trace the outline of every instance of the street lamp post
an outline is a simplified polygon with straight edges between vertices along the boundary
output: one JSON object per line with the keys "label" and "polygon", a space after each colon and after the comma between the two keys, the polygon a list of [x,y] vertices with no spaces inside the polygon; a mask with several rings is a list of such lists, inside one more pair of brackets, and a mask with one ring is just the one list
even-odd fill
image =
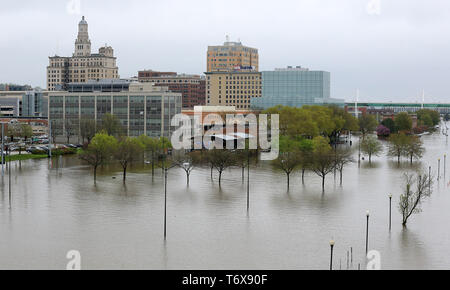
{"label": "street lamp post", "polygon": [[190,178],[190,173],[192,168],[191,167],[191,163],[187,162],[184,162],[182,165],[187,175],[187,186],[189,186]]}
{"label": "street lamp post", "polygon": [[[12,206],[12,202],[11,185],[11,161],[10,164],[8,166],[8,171],[9,187],[8,185],[9,189],[9,207],[11,210]],[[10,156],[10,149],[8,146],[7,152],[7,156]],[[8,158],[11,159],[11,157]]]}
{"label": "street lamp post", "polygon": [[165,174],[164,175],[164,240],[166,240],[167,234],[167,197],[167,174],[168,170],[166,167],[164,170]]}
{"label": "street lamp post", "polygon": [[440,178],[440,158],[438,158],[438,175],[437,180],[441,179]]}
{"label": "street lamp post", "polygon": [[391,231],[391,216],[392,210],[391,212],[392,206],[392,194],[389,194],[389,231]]}
{"label": "street lamp post", "polygon": [[247,214],[249,211],[249,204],[250,200],[249,191],[249,186],[250,188],[249,182],[250,174],[249,176],[250,170],[250,152],[247,152]]}
{"label": "street lamp post", "polygon": [[1,155],[2,169],[2,178],[4,175],[4,164],[6,160],[5,161],[4,152],[4,123],[1,123],[2,139],[1,147],[1,151],[2,157]]}
{"label": "street lamp post", "polygon": [[446,173],[446,154],[444,154],[444,162],[443,166],[444,170],[444,179],[445,181]]}
{"label": "street lamp post", "polygon": [[359,148],[358,151],[359,149],[358,156],[358,164],[360,164],[361,156],[361,134],[359,137],[359,143],[358,141],[359,145],[358,143]]}
{"label": "street lamp post", "polygon": [[368,244],[369,228],[369,215],[370,217],[369,211],[366,211],[366,221],[367,219],[366,228],[366,255],[368,252]]}
{"label": "street lamp post", "polygon": [[170,168],[164,167],[164,206],[164,240],[166,240],[167,234],[167,184],[168,170],[176,166],[177,165],[172,165]]}
{"label": "street lamp post", "polygon": [[[145,112],[143,111],[140,112],[140,117],[141,115],[143,120],[144,126],[144,133],[145,131],[145,124],[146,126],[145,121],[145,114],[144,116]],[[139,136],[141,135],[140,132],[141,134],[141,129],[139,126]]]}
{"label": "street lamp post", "polygon": [[329,245],[330,243],[330,248],[331,252],[330,257],[330,271],[331,271],[333,267],[332,268],[333,262],[333,250],[335,243],[336,242],[332,239],[331,241],[330,239]]}

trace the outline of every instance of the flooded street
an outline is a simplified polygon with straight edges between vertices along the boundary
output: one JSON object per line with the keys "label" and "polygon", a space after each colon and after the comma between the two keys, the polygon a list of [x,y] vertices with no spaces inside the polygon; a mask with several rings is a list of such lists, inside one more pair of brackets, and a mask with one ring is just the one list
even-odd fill
{"label": "flooded street", "polygon": [[[302,187],[300,171],[291,177],[291,189],[287,193],[285,174],[275,171],[267,164],[260,164],[250,172],[250,214],[246,213],[246,184],[242,182],[240,168],[225,171],[220,190],[217,176],[211,181],[209,168],[195,168],[188,188],[184,170],[176,168],[169,170],[167,242],[163,238],[164,187],[162,169],[156,169],[153,180],[150,165],[131,168],[124,186],[120,169],[101,171],[95,187],[90,168],[73,157],[64,158],[60,165],[55,158],[53,166],[46,160],[30,160],[12,164],[12,210],[8,203],[8,175],[0,182],[0,269],[65,269],[67,263],[66,254],[69,250],[80,250],[82,269],[329,269],[330,238],[335,240],[334,269],[347,269],[347,251],[353,248],[353,263],[350,268],[364,267],[366,210],[370,210],[369,248],[381,252],[382,269],[450,269],[450,164],[447,159],[445,178],[443,157],[448,151],[447,138],[438,132],[422,137],[426,150],[424,158],[411,167],[405,158],[399,168],[395,159],[388,159],[385,153],[374,158],[371,165],[366,161],[350,164],[344,171],[343,187],[339,186],[339,176],[327,175],[325,194],[321,189],[321,179],[309,171]],[[433,175],[437,175],[438,158],[441,158],[441,180],[435,181],[433,194],[422,206],[423,212],[410,217],[407,229],[403,229],[397,205],[403,189],[403,173],[416,168],[432,166]],[[393,193],[392,212],[392,231],[389,233],[389,193]]]}

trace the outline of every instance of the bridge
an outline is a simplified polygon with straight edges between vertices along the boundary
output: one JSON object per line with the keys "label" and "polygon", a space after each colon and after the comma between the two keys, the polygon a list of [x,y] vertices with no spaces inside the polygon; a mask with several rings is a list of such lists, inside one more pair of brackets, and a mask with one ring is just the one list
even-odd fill
{"label": "bridge", "polygon": [[437,111],[441,114],[445,114],[450,113],[450,103],[410,103],[378,102],[346,102],[345,105],[349,112],[354,112],[356,106],[358,109],[358,111],[368,111],[366,110],[375,111],[382,111],[398,113],[399,112],[410,112],[412,113],[422,109],[428,109]]}

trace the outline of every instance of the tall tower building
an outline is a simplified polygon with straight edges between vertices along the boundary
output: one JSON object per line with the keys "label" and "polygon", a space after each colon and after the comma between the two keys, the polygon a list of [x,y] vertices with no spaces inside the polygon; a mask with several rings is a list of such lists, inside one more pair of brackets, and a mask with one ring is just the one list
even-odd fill
{"label": "tall tower building", "polygon": [[75,49],[72,57],[63,57],[56,55],[49,58],[49,65],[47,68],[47,89],[51,91],[67,89],[67,84],[74,82],[79,82],[83,83],[89,80],[112,79],[119,79],[118,68],[116,64],[116,57],[114,57],[114,51],[112,47],[106,45],[100,48],[98,53],[91,54],[91,42],[89,38],[88,25],[84,15],[78,25],[78,35],[75,41]]}
{"label": "tall tower building", "polygon": [[245,46],[240,42],[231,42],[227,36],[227,41],[223,45],[213,46],[208,46],[207,57],[207,72],[220,71],[232,71],[237,69],[241,69],[252,70],[258,71],[259,67],[259,57],[257,49]]}
{"label": "tall tower building", "polygon": [[90,56],[91,54],[91,42],[89,38],[88,29],[88,24],[84,16],[83,16],[81,21],[79,22],[78,29],[78,36],[75,42],[75,52],[73,56]]}

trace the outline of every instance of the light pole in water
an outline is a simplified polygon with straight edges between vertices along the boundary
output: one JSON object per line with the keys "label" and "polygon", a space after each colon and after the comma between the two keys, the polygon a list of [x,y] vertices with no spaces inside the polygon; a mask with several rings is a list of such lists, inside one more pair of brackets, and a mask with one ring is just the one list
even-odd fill
{"label": "light pole in water", "polygon": [[5,161],[4,152],[4,123],[1,123],[2,129],[1,128],[2,132],[2,136],[1,151],[2,157],[1,155],[2,169],[2,178],[4,175],[4,165]]}
{"label": "light pole in water", "polygon": [[391,231],[391,216],[392,210],[391,212],[392,206],[392,194],[389,194],[389,231]]}
{"label": "light pole in water", "polygon": [[429,177],[428,175],[429,179],[429,185],[428,183],[429,187],[429,191],[431,191],[431,166],[429,166]]}
{"label": "light pole in water", "polygon": [[167,232],[167,220],[166,222],[167,216],[167,178],[168,168],[165,168],[164,171],[164,240],[166,240]]}
{"label": "light pole in water", "polygon": [[444,170],[444,180],[445,182],[446,170],[446,154],[444,154],[444,162],[443,166]]}
{"label": "light pole in water", "polygon": [[358,148],[359,152],[358,153],[358,164],[360,164],[361,158],[361,134],[359,137]]}
{"label": "light pole in water", "polygon": [[367,219],[366,228],[366,255],[368,252],[368,243],[369,227],[369,212],[367,209],[366,214],[366,221]]}
{"label": "light pole in water", "polygon": [[[173,165],[168,168],[167,167],[163,168],[164,172],[164,240],[166,240],[167,234],[167,184],[168,170],[172,168],[177,166],[178,165]],[[190,167],[190,163],[187,163],[187,162],[182,165],[185,169]]]}
{"label": "light pole in water", "polygon": [[330,243],[330,248],[331,252],[330,257],[330,271],[332,270],[333,260],[333,250],[335,243],[336,242],[332,239],[331,241],[330,239],[329,245]]}
{"label": "light pole in water", "polygon": [[438,175],[437,180],[441,179],[440,178],[440,158],[438,158]]}
{"label": "light pole in water", "polygon": [[248,150],[247,155],[247,213],[249,213],[249,204],[250,200],[249,193],[249,181],[250,175],[249,177],[250,167],[249,169],[250,163],[250,153]]}

